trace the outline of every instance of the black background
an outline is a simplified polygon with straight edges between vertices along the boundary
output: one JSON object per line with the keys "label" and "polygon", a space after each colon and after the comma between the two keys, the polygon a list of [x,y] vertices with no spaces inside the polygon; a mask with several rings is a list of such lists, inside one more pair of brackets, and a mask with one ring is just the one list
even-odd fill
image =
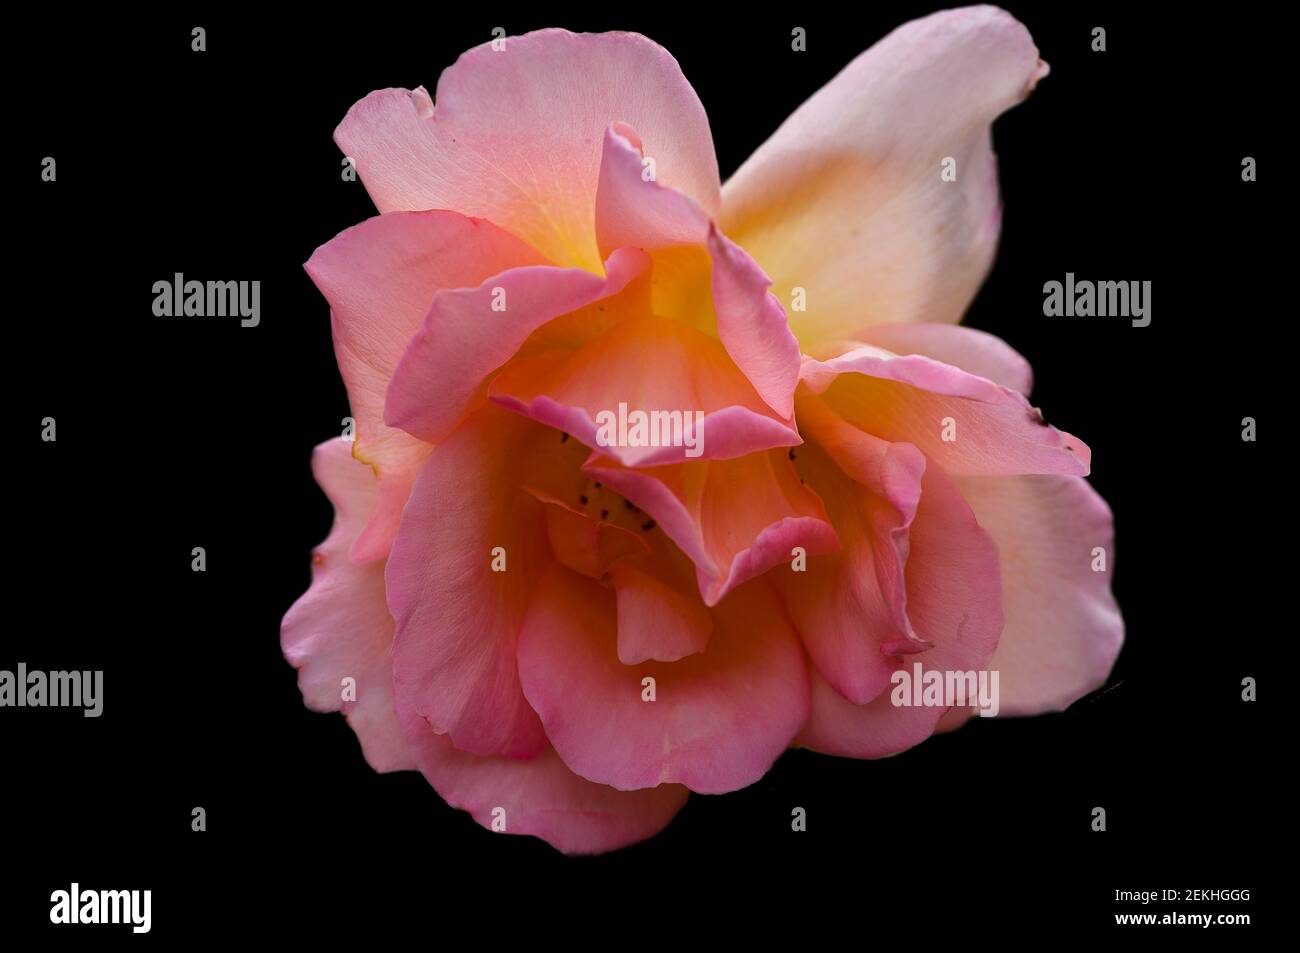
{"label": "black background", "polygon": [[[1281,357],[1276,330],[1295,316],[1275,306],[1290,220],[1282,215],[1278,25],[1241,7],[1200,22],[1169,11],[1015,3],[1053,72],[994,128],[1005,208],[999,257],[966,322],[1004,337],[1035,365],[1034,404],[1093,448],[1093,482],[1117,514],[1116,587],[1128,638],[1107,689],[1052,717],[974,723],[892,758],[866,763],[791,752],[757,785],[724,797],[695,797],[665,832],[645,844],[599,858],[567,859],[533,838],[495,837],[443,803],[418,773],[374,774],[341,716],[308,713],[278,647],[279,618],[310,581],[309,550],[327,534],[333,513],[308,471],[311,447],[337,434],[348,407],[332,354],[326,304],[300,267],[318,244],[375,212],[360,182],[344,182],[331,133],[350,105],[376,87],[435,85],[439,72],[501,24],[513,35],[541,26],[642,31],[672,51],[707,107],[724,180],[794,107],[891,28],[937,7],[872,4],[864,11],[736,9],[730,16],[649,5],[586,13],[568,3],[561,10],[320,8],[299,18],[198,11],[70,21],[49,9],[12,28],[9,51],[27,62],[6,101],[17,127],[4,156],[19,213],[10,230],[5,354],[9,380],[8,616],[0,642],[0,668],[104,669],[105,712],[96,720],[62,709],[0,711],[4,841],[0,911],[5,931],[48,930],[49,892],[69,885],[153,889],[153,933],[65,926],[49,938],[165,943],[192,936],[306,935],[401,925],[429,939],[460,927],[481,935],[530,924],[558,937],[611,937],[589,919],[600,911],[632,933],[669,937],[702,911],[722,925],[848,915],[864,944],[879,924],[950,924],[986,940],[1030,922],[1059,935],[1113,927],[1112,913],[1152,910],[1114,901],[1115,889],[1251,888],[1253,902],[1212,908],[1264,915],[1280,817],[1281,751],[1273,734],[1282,698],[1274,619],[1281,585],[1280,421],[1266,389]],[[190,277],[262,281],[262,323],[153,317],[151,285],[179,271]],[[1152,281],[1152,323],[1043,317],[1041,285],[1070,271],[1082,278]],[[776,908],[755,904],[743,886],[758,879],[785,898]],[[507,914],[522,898],[547,904],[544,921]],[[1261,421],[1260,443],[1240,440],[1243,416]],[[1240,700],[1245,675],[1261,680],[1260,702]],[[1260,182],[1242,183],[1241,158],[1258,159]],[[807,808],[808,832],[790,831],[791,807]],[[794,25],[807,27],[808,52],[789,50]],[[191,27],[207,28],[207,52],[191,52]],[[40,181],[40,159],[57,158],[57,182]],[[57,443],[39,440],[44,416],[57,418]],[[1092,27],[1107,28],[1107,52],[1090,51]],[[190,571],[192,547],[207,548],[207,572]],[[207,809],[208,831],[190,831],[192,807]],[[1092,807],[1106,807],[1108,831],[1091,831]]]}

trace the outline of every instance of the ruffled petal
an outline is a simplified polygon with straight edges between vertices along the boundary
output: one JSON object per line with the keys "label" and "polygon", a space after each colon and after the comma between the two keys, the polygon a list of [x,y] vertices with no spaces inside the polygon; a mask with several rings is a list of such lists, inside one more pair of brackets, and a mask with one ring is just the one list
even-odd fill
{"label": "ruffled petal", "polygon": [[437,291],[477,285],[502,270],[540,263],[540,257],[517,239],[486,222],[443,211],[380,215],[346,230],[316,250],[304,267],[330,304],[335,351],[356,424],[354,455],[374,467],[380,481],[379,501],[370,524],[358,537],[353,556],[361,561],[386,557],[414,476],[428,454],[430,445],[383,423],[383,403],[397,363],[424,318]]}
{"label": "ruffled petal", "polygon": [[616,120],[631,124],[656,162],[657,179],[690,197],[712,218],[719,208],[719,178],[705,110],[671,54],[645,37],[629,33],[581,34],[551,28],[472,48],[440,76],[435,103],[426,90],[385,89],[372,93],[354,106],[335,132],[336,142],[354,161],[363,182],[380,211],[442,208],[488,219],[534,247],[554,264],[601,270],[594,223],[603,133]]}
{"label": "ruffled petal", "polygon": [[312,459],[313,474],[335,508],[335,523],[328,537],[313,553],[312,585],[287,612],[281,626],[281,644],[285,657],[299,671],[299,688],[308,707],[317,711],[342,711],[360,740],[366,761],[378,771],[404,770],[416,767],[394,712],[391,649],[394,627],[385,602],[383,564],[358,565],[349,558],[349,552],[377,504],[377,481],[371,468],[352,459],[350,442],[338,437],[317,447]]}

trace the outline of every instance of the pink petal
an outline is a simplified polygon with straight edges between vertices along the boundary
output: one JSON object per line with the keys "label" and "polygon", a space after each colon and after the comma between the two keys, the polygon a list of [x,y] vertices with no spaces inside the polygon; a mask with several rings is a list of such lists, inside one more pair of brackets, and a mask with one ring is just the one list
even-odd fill
{"label": "pink petal", "polygon": [[822,498],[843,547],[841,551],[808,560],[803,572],[782,566],[774,571],[789,613],[819,673],[841,695],[859,705],[870,701],[887,689],[899,655],[917,653],[931,646],[926,633],[915,632],[907,614],[904,572],[910,548],[909,532],[920,500],[926,458],[910,444],[889,444],[841,422],[815,398],[802,398],[799,404],[801,427],[809,443],[798,452],[797,469]]}
{"label": "pink petal", "polygon": [[[860,345],[824,361],[805,357],[800,378],[811,394],[819,394],[841,417],[867,432],[891,442],[910,442],[952,475],[1013,475],[1031,473],[1087,474],[1091,452],[1080,440],[1047,424],[1020,393],[919,354],[900,356],[869,345]],[[943,439],[948,430],[956,439]]]}
{"label": "pink petal", "polygon": [[920,354],[986,379],[1027,396],[1032,388],[1032,370],[1028,361],[1001,339],[984,331],[958,325],[926,323],[876,324],[857,332],[854,338],[900,355]]}
{"label": "pink petal", "polygon": [[[763,776],[807,718],[807,675],[798,641],[770,590],[759,582],[715,607],[715,629],[706,650],[676,662],[623,666],[615,651],[616,610],[612,593],[591,581],[556,566],[539,586],[519,641],[520,672],[527,696],[541,718],[552,744],[568,766],[584,777],[627,791],[678,782],[699,793],[720,793],[744,787]],[[643,678],[655,678],[655,701],[643,701]]]}
{"label": "pink petal", "polygon": [[793,413],[793,397],[799,374],[799,345],[789,327],[784,307],[768,290],[771,280],[742,249],[711,226],[709,237],[709,248],[714,262],[712,286],[719,334],[733,360],[746,374],[767,403],[781,416],[788,417]]}
{"label": "pink petal", "polygon": [[[924,671],[978,672],[988,668],[1004,623],[997,551],[992,539],[979,525],[952,481],[936,466],[930,465],[924,474],[920,503],[911,528],[906,580],[908,613],[917,631],[936,644],[926,651],[895,659],[895,669],[910,672],[919,663]],[[930,736],[947,707],[894,706],[892,688],[865,705],[854,705],[814,673],[811,717],[797,743],[826,753],[871,759],[907,749]]]}
{"label": "pink petal", "polygon": [[479,824],[491,830],[495,814],[505,821],[505,833],[537,836],[565,854],[595,854],[614,850],[648,838],[664,828],[684,805],[690,792],[678,784],[626,792],[582,779],[567,768],[549,745],[530,760],[522,761],[501,757],[483,757],[457,750],[446,736],[435,733],[426,721],[408,707],[399,705],[398,714],[407,733],[419,768],[437,792],[450,806],[470,812]]}
{"label": "pink petal", "polygon": [[594,223],[603,134],[613,121],[631,123],[656,161],[658,180],[691,197],[712,218],[719,208],[718,172],[709,127],[702,105],[671,55],[647,38],[631,33],[581,34],[549,29],[505,40],[504,49],[496,52],[490,43],[471,49],[440,76],[435,105],[426,90],[385,89],[371,94],[354,106],[334,135],[342,151],[355,159],[359,175],[380,210],[445,208],[488,219],[530,244],[553,263],[600,270]]}
{"label": "pink petal", "polygon": [[[630,246],[651,250],[704,243],[710,226],[709,215],[694,201],[683,193],[659,183],[657,176],[657,157],[645,156],[639,135],[633,127],[624,122],[614,122],[604,132],[595,218],[600,254],[606,257],[619,248]],[[646,159],[655,160],[654,177],[645,163]]]}
{"label": "pink petal", "polygon": [[[342,711],[360,740],[366,761],[379,772],[402,770],[416,767],[393,709],[391,644],[394,626],[385,603],[383,564],[357,565],[347,554],[376,506],[377,482],[371,468],[352,459],[350,443],[339,437],[317,447],[311,462],[316,479],[335,507],[335,523],[328,537],[313,553],[312,585],[287,612],[281,626],[281,646],[287,660],[299,671],[299,688],[308,707],[317,711]],[[355,679],[355,701],[343,701],[345,678]]]}
{"label": "pink petal", "polygon": [[771,451],[728,460],[699,461],[632,470],[594,452],[582,470],[606,484],[651,516],[658,526],[695,563],[700,591],[706,604],[712,606],[737,586],[792,558],[793,547],[802,546],[810,556],[837,550],[839,543],[818,495],[801,483],[785,452]]}
{"label": "pink petal", "polygon": [[485,379],[511,359],[534,331],[556,318],[617,294],[648,266],[647,255],[631,248],[615,252],[606,263],[608,275],[603,278],[582,270],[537,266],[512,269],[488,279],[478,287],[437,293],[422,326],[410,342],[388,387],[385,422],[429,442],[438,443],[480,400]]}
{"label": "pink petal", "polygon": [[[1106,682],[1124,639],[1124,623],[1111,591],[1114,561],[1112,514],[1103,499],[1081,478],[1037,476],[1012,478],[969,478],[958,481],[962,493],[999,547],[1002,570],[1006,625],[991,667],[1000,670],[1002,715],[1025,715],[1061,710]],[[1093,571],[1094,548],[1104,549],[1105,571]]]}
{"label": "pink petal", "polygon": [[[773,277],[778,297],[787,302],[795,286],[806,290],[807,312],[791,314],[792,326],[806,349],[817,341],[842,337],[871,322],[958,321],[988,270],[998,233],[999,211],[996,165],[991,148],[990,124],[1003,111],[1021,101],[1047,71],[1026,29],[1006,12],[985,5],[941,12],[904,25],[861,55],[803,105],[740,168],[723,189],[723,226]],[[948,156],[956,160],[956,181],[941,180],[941,161]]]}
{"label": "pink petal", "polygon": [[646,515],[600,482],[582,475],[579,480],[552,478],[546,487],[527,486],[528,492],[546,504],[547,527],[552,554],[560,564],[591,578],[605,580],[615,589],[618,607],[618,654],[626,665],[653,659],[673,661],[703,649],[712,630],[712,616],[700,600],[692,562],[662,534],[646,530]]}
{"label": "pink petal", "polygon": [[[394,653],[395,684],[399,698],[440,730],[445,730],[457,747],[475,754],[531,757],[546,745],[539,721],[525,700],[516,674],[515,643],[532,590],[544,566],[551,561],[542,504],[523,488],[523,482],[562,472],[577,476],[583,448],[561,446],[551,432],[505,411],[487,406],[436,447],[417,478],[389,559],[387,573],[388,603],[397,626]],[[505,571],[493,571],[494,550],[504,549]]]}
{"label": "pink petal", "polygon": [[[689,198],[653,179],[647,181],[641,144],[636,131],[625,123],[614,123],[606,132],[596,216],[602,255],[623,246],[635,246],[654,252],[691,245],[706,245],[711,259],[711,292],[716,332],[731,358],[776,415],[789,420],[793,411],[793,393],[798,380],[799,349],[781,304],[767,291],[771,281],[741,248],[721,234],[705,212]],[[666,267],[681,267],[681,260],[656,255],[657,266],[662,258]],[[663,279],[675,285],[688,284],[675,272]],[[684,317],[672,308],[659,312],[675,318]]]}
{"label": "pink petal", "polygon": [[304,267],[331,305],[335,351],[356,423],[356,457],[374,466],[380,478],[380,501],[371,524],[359,536],[353,556],[362,561],[386,556],[413,478],[431,448],[425,443],[384,424],[382,417],[385,394],[398,360],[425,317],[436,290],[476,285],[505,269],[538,263],[541,259],[525,245],[493,225],[448,211],[385,214],[348,229],[317,249]]}

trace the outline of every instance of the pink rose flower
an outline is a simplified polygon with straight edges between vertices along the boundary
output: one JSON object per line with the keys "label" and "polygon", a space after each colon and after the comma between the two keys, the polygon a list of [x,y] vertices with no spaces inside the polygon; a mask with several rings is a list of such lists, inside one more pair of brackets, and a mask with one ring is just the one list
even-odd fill
{"label": "pink rose flower", "polygon": [[[444,799],[493,829],[539,836],[566,853],[604,852],[654,835],[694,792],[725,793],[756,782],[791,745],[863,759],[899,752],[970,716],[974,705],[899,704],[893,673],[999,672],[1001,715],[1058,711],[1103,683],[1122,643],[1122,620],[1094,552],[1112,550],[1111,512],[1087,484],[1089,448],[1049,425],[1028,402],[1030,367],[1001,340],[957,324],[991,263],[1000,220],[990,124],[1048,72],[1025,28],[1002,10],[978,6],[909,22],[861,55],[790,117],[722,188],[705,111],[673,57],[639,34],[543,31],[472,49],[441,75],[435,100],[424,90],[381,89],[355,104],[335,133],[381,213],[320,246],[305,267],[330,304],[336,353],[356,422],[355,444],[340,438],[317,448],[313,472],[337,510],[333,531],[315,554],[312,585],[285,616],[281,642],[310,708],[345,713],[375,770],[419,769]],[[698,442],[611,439],[608,422],[618,409],[699,414]]]}

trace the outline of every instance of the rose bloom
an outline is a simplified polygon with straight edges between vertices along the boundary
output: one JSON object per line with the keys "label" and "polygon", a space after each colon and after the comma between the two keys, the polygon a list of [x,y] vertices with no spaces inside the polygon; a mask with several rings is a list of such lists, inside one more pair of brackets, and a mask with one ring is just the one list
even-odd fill
{"label": "rose bloom", "polygon": [[[1048,72],[1025,28],[1003,11],[983,6],[939,13],[903,26],[861,55],[807,102],[721,187],[706,112],[671,54],[643,36],[545,30],[472,49],[442,74],[435,93],[385,88],[357,102],[334,134],[381,213],[320,246],[305,267],[330,304],[335,350],[356,423],[355,442],[340,438],[317,447],[312,468],[337,512],[332,532],[314,554],[312,584],[283,619],[282,643],[309,708],[344,712],[376,771],[418,769],[445,800],[493,830],[535,835],[570,854],[609,851],[659,832],[693,792],[720,794],[754,783],[792,745],[859,759],[895,754],[970,717],[973,708],[894,704],[893,672],[999,672],[1001,715],[1059,711],[1104,682],[1122,643],[1122,621],[1110,591],[1112,518],[1088,483],[1089,448],[1052,426],[1028,402],[1030,367],[999,338],[956,325],[989,268],[1001,218],[990,124]],[[701,449],[600,441],[598,417],[619,408],[704,413]]]}

